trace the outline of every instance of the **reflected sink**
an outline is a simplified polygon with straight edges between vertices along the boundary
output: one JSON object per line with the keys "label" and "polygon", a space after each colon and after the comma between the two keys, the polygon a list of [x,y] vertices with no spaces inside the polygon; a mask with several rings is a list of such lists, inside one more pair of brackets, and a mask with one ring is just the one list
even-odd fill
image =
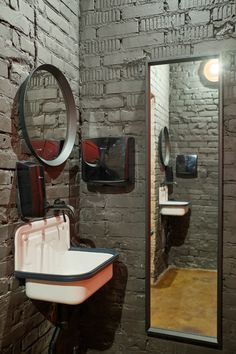
{"label": "reflected sink", "polygon": [[169,200],[159,203],[160,211],[160,212],[162,215],[181,216],[185,215],[189,210],[190,202],[182,201],[175,201]]}
{"label": "reflected sink", "polygon": [[93,248],[70,248],[70,234],[69,219],[66,215],[66,222],[62,216],[57,216],[22,225],[17,230],[15,236],[15,275],[19,278],[25,278],[26,282],[26,294],[29,298],[67,304],[79,304],[83,302],[113,277],[113,263],[118,258],[118,254],[114,250]]}

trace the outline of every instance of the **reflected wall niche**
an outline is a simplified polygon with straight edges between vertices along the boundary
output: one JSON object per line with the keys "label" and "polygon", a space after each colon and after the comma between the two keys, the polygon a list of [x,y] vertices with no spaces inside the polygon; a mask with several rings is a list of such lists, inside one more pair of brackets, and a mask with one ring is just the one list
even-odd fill
{"label": "reflected wall niche", "polygon": [[[147,124],[148,164],[147,178],[148,182],[147,205],[147,316],[146,328],[150,335],[200,343],[211,346],[219,346],[221,342],[221,274],[222,180],[221,108],[221,96],[219,68],[220,59],[216,57],[202,57],[148,63],[148,120]],[[160,150],[166,149],[160,141],[163,130],[168,131],[170,140],[168,148],[169,159],[168,164],[163,165]],[[188,207],[180,210],[182,203]]]}

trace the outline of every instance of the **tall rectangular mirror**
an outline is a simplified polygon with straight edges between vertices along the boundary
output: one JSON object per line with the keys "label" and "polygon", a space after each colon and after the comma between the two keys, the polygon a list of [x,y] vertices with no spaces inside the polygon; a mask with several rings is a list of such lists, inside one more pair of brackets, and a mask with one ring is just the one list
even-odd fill
{"label": "tall rectangular mirror", "polygon": [[221,245],[222,223],[222,146],[220,68],[218,57],[164,61],[148,63],[148,133],[147,210],[147,330],[150,335],[167,336],[178,340],[202,342],[208,345],[219,346],[221,341]]}

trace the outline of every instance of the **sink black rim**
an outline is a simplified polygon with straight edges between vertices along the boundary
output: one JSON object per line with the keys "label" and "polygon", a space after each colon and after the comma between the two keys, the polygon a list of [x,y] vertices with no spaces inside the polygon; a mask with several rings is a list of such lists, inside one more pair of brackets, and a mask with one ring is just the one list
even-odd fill
{"label": "sink black rim", "polygon": [[37,273],[33,272],[15,271],[14,273],[17,278],[24,278],[28,280],[30,279],[33,280],[41,280],[53,282],[72,282],[90,279],[100,271],[107,267],[109,265],[113,263],[118,259],[119,255],[116,251],[108,249],[99,248],[93,249],[95,248],[88,248],[72,247],[67,251],[93,252],[94,253],[105,253],[110,254],[113,256],[112,257],[102,263],[98,266],[93,269],[92,271],[80,274],[65,275],[55,274]]}

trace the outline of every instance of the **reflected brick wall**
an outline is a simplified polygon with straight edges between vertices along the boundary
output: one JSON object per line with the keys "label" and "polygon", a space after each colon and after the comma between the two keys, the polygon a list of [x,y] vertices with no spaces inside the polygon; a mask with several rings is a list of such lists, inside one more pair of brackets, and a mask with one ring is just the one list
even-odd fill
{"label": "reflected brick wall", "polygon": [[[174,188],[173,197],[178,200],[184,200],[191,201],[191,208],[190,225],[184,243],[179,247],[172,247],[170,254],[170,263],[180,267],[189,267],[211,269],[215,269],[217,265],[218,213],[218,164],[219,135],[218,131],[220,119],[220,113],[218,101],[219,94],[218,87],[211,87],[207,86],[202,83],[199,75],[200,71],[200,61],[177,64],[172,64],[170,71],[170,87],[171,92],[170,103],[170,132],[172,148],[172,163],[175,171],[175,162],[177,154],[194,154],[198,155],[198,177],[192,179],[176,178],[177,184]],[[177,230],[173,237],[180,237]]]}
{"label": "reflected brick wall", "polygon": [[158,276],[166,269],[166,257],[164,253],[165,243],[163,226],[161,222],[161,217],[159,213],[159,188],[161,184],[165,179],[165,172],[163,167],[161,166],[159,157],[158,146],[159,135],[162,129],[165,127],[169,128],[169,65],[161,66],[155,66],[150,67],[150,81],[152,97],[151,102],[151,120],[150,124],[151,134],[151,185],[151,228],[152,234],[150,235],[151,247],[151,276],[152,282],[156,281]]}

